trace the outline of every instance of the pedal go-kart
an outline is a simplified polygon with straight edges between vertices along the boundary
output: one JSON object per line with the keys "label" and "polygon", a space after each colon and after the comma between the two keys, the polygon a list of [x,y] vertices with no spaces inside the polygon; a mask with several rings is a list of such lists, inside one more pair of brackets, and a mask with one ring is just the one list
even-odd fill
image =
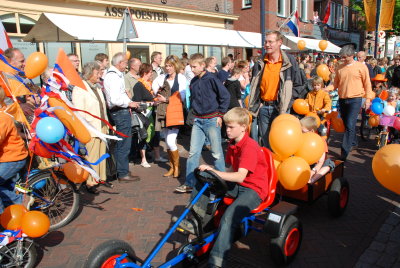
{"label": "pedal go-kart", "polygon": [[[196,168],[195,173],[196,179],[202,183],[202,188],[189,204],[185,208],[185,210],[151,252],[148,257],[144,260],[139,259],[130,245],[123,241],[119,240],[111,240],[103,243],[91,251],[85,264],[86,268],[129,267],[153,267],[151,262],[171,236],[177,229],[183,231],[179,226],[183,219],[191,212],[197,222],[197,230],[195,233],[195,238],[180,248],[176,256],[157,267],[171,267],[180,263],[187,267],[196,264],[210,252],[212,245],[218,234],[217,230],[221,216],[228,205],[235,201],[231,198],[224,196],[227,190],[227,183],[211,171],[200,171]],[[275,197],[277,182],[277,177],[271,152],[267,149],[263,148],[264,153],[269,167],[269,174],[268,174],[270,190],[268,197],[242,221],[242,225],[239,231],[240,235],[247,235],[250,230],[267,233],[270,238],[270,249],[273,260],[280,265],[289,263],[294,259],[300,247],[302,239],[302,224],[294,214],[297,209],[296,205],[283,201],[275,203]],[[204,231],[201,220],[194,211],[193,207],[199,199],[207,190],[215,197],[214,201],[210,201],[209,207],[215,206],[216,208],[212,222],[214,226],[212,231]],[[256,225],[262,227],[256,229]]]}

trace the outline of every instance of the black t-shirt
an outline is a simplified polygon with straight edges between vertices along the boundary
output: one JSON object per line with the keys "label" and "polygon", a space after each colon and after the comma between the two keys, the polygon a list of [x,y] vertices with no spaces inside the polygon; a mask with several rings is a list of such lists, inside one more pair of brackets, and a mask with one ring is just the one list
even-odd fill
{"label": "black t-shirt", "polygon": [[153,101],[153,97],[152,95],[145,87],[141,82],[137,82],[133,88],[133,95],[132,101],[139,102],[144,101],[142,102]]}
{"label": "black t-shirt", "polygon": [[229,80],[229,79],[225,81],[225,86],[230,94],[230,101],[229,108],[227,109],[231,109],[235,107],[240,107],[239,101],[237,100],[241,99],[241,85],[239,81],[237,80]]}

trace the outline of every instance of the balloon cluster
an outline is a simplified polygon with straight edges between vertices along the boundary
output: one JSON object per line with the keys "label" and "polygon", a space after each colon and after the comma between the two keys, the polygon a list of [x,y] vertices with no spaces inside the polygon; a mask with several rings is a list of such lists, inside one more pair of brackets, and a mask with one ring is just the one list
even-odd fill
{"label": "balloon cluster", "polygon": [[0,217],[0,222],[3,228],[10,230],[15,230],[22,229],[23,233],[30,237],[34,238],[43,236],[47,233],[50,227],[50,221],[47,215],[42,212],[38,211],[28,211],[24,206],[17,204],[6,207]]}
{"label": "balloon cluster", "polygon": [[310,165],[316,163],[324,153],[324,142],[318,134],[312,133],[302,133],[300,121],[295,116],[288,114],[279,115],[274,121],[273,120],[269,136],[269,142],[274,154],[273,153],[275,167],[277,168],[278,178],[283,187],[288,190],[298,190],[305,186],[310,178],[311,171],[310,169]]}

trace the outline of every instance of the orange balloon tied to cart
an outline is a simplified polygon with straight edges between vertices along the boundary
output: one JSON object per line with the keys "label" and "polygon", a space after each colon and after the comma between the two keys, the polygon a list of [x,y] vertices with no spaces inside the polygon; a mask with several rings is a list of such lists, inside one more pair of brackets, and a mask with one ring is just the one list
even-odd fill
{"label": "orange balloon tied to cart", "polygon": [[372,163],[372,167],[373,173],[378,182],[383,186],[391,191],[395,192],[396,194],[400,194],[400,144],[390,144],[383,147],[376,152],[373,158]]}
{"label": "orange balloon tied to cart", "polygon": [[310,178],[311,172],[309,164],[302,158],[297,156],[293,156],[288,158],[281,163],[278,170],[278,175],[279,181],[285,189],[290,190],[297,190],[303,188],[307,183]]}
{"label": "orange balloon tied to cart", "polygon": [[48,231],[50,227],[50,221],[48,216],[42,212],[38,211],[28,211],[22,218],[22,222],[21,226],[23,233],[24,233],[28,236],[34,238],[39,237],[45,235]]}
{"label": "orange balloon tied to cart", "polygon": [[18,204],[14,204],[7,207],[6,207],[1,215],[0,220],[1,224],[5,229],[12,230],[16,230],[20,228],[21,228],[22,217],[23,217],[26,212],[27,214],[27,209],[22,205]]}
{"label": "orange balloon tied to cart", "polygon": [[278,116],[273,120],[272,125],[273,125],[279,122],[288,120],[289,121],[295,122],[299,124],[300,126],[300,122],[298,118],[291,114],[282,114]]}
{"label": "orange balloon tied to cart", "polygon": [[81,183],[87,180],[90,173],[78,165],[74,163],[70,162],[67,163],[63,165],[63,170],[66,177],[71,181],[75,183]]}
{"label": "orange balloon tied to cart", "polygon": [[300,50],[304,50],[306,46],[306,42],[303,40],[299,40],[297,44],[297,46]]}
{"label": "orange balloon tied to cart", "polygon": [[299,149],[302,142],[302,133],[300,125],[295,122],[289,121],[284,120],[273,125],[269,134],[269,139],[270,145],[274,153],[278,155],[281,159],[285,159],[293,154]]}
{"label": "orange balloon tied to cart", "polygon": [[302,144],[299,149],[294,155],[302,158],[310,165],[316,163],[321,157],[324,154],[325,148],[323,139],[318,134],[311,132],[307,132],[309,133],[303,133],[303,140]]}

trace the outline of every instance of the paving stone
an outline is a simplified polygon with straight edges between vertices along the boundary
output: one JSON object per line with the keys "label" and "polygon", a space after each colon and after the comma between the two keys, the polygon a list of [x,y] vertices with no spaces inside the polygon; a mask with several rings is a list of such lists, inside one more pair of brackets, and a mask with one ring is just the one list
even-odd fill
{"label": "paving stone", "polygon": [[387,234],[391,233],[392,229],[393,231],[393,226],[389,224],[385,224],[387,223],[383,224],[381,228],[380,227],[380,232],[386,233]]}
{"label": "paving stone", "polygon": [[378,252],[374,251],[370,249],[367,249],[364,253],[360,258],[360,261],[369,264],[375,264],[381,256],[382,255]]}
{"label": "paving stone", "polygon": [[386,244],[380,242],[374,241],[373,241],[370,246],[369,249],[377,252],[383,252],[385,250],[386,246]]}
{"label": "paving stone", "polygon": [[377,266],[386,268],[387,267],[393,267],[393,266],[396,261],[396,255],[386,253],[381,256],[376,264]]}

